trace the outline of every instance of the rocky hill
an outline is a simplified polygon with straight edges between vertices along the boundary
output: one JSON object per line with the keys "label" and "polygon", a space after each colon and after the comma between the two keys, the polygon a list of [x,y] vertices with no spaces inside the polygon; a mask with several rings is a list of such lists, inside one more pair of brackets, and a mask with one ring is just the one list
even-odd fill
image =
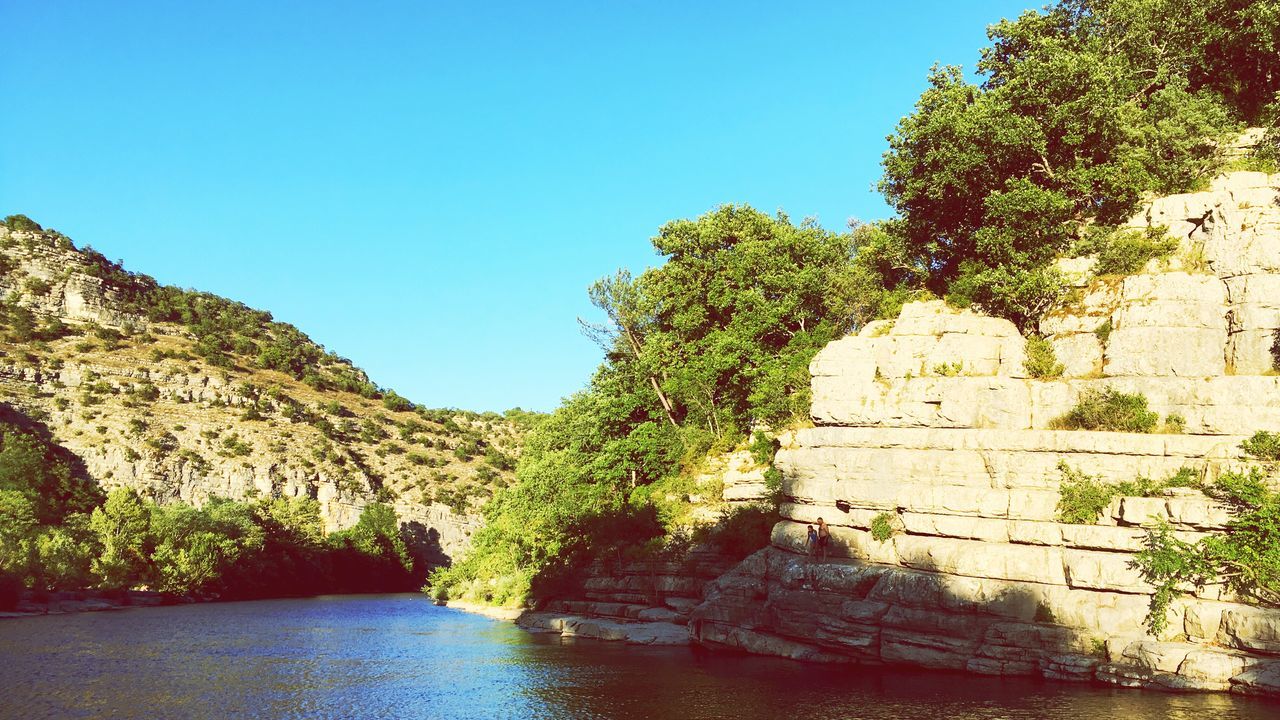
{"label": "rocky hill", "polygon": [[[1231,514],[1203,492],[1171,483],[1154,492],[1113,497],[1094,521],[1063,518],[1064,487],[1083,474],[1105,484],[1184,475],[1192,486],[1242,466],[1241,443],[1257,430],[1280,431],[1280,383],[1273,354],[1280,321],[1280,176],[1241,172],[1219,177],[1207,191],[1154,199],[1129,225],[1138,229],[1164,225],[1177,242],[1174,251],[1129,276],[1094,274],[1095,257],[1063,261],[1076,289],[1070,303],[1039,325],[1062,365],[1036,378],[1028,372],[1027,340],[1007,321],[950,308],[940,301],[908,304],[896,320],[877,322],[827,346],[811,363],[814,427],[801,430],[777,455],[787,501],[769,546],[706,588],[707,600],[692,612],[691,631],[700,643],[811,660],[897,664],[1174,689],[1280,693],[1280,611],[1244,602],[1220,583],[1188,588],[1170,603],[1154,635],[1143,625],[1155,591],[1132,562],[1151,529],[1165,522],[1175,537],[1188,543],[1223,529]],[[1080,403],[1106,390],[1144,397],[1149,404],[1149,433],[1073,429],[1062,420]],[[806,525],[821,517],[833,525],[832,559],[817,563],[804,557]]]}
{"label": "rocky hill", "polygon": [[423,408],[376,386],[352,363],[325,351],[292,326],[272,321],[271,315],[213,295],[161,286],[146,276],[131,273],[88,248],[78,250],[68,238],[19,216],[0,228],[0,397],[10,418],[44,424],[55,441],[74,452],[104,489],[127,485],[158,501],[180,500],[199,505],[210,497],[307,496],[319,501],[329,530],[352,526],[364,506],[374,500],[391,503],[407,528],[439,563],[460,550],[479,521],[474,511],[498,487],[511,482],[527,413],[500,415]]}

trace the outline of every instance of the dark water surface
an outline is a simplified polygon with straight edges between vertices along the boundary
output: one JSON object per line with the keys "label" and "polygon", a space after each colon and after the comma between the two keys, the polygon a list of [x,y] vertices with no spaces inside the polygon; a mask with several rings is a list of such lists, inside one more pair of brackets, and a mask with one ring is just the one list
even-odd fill
{"label": "dark water surface", "polygon": [[1212,720],[1280,718],[1280,703],[1219,695],[1168,695],[1079,684],[985,678],[950,673],[829,667],[679,648],[645,648],[530,634],[504,623],[434,606],[420,595],[330,597],[153,608],[0,621],[0,717],[7,718],[437,718],[719,718],[738,720],[929,719],[933,720],[1142,718]]}

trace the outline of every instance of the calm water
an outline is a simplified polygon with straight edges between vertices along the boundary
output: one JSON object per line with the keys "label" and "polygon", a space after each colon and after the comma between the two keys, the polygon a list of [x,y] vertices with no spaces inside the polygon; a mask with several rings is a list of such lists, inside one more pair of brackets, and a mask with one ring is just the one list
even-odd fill
{"label": "calm water", "polygon": [[719,718],[738,720],[1045,718],[1193,718],[1197,720],[1280,717],[1280,704],[1225,696],[1167,695],[1043,681],[1000,680],[945,673],[835,668],[685,649],[641,648],[528,634],[511,625],[434,606],[419,595],[341,597],[182,606],[0,621],[0,717],[7,718],[425,718]]}

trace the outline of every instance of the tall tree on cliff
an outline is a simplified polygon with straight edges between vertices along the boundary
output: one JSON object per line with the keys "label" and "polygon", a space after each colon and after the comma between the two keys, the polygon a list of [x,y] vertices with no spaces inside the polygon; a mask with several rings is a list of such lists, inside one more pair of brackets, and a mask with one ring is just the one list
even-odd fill
{"label": "tall tree on cliff", "polygon": [[930,272],[927,286],[960,302],[974,302],[1027,328],[1056,300],[1059,286],[1048,265],[1090,225],[1114,225],[1128,218],[1145,192],[1172,193],[1190,190],[1218,169],[1220,142],[1265,115],[1280,89],[1280,2],[1225,0],[1065,0],[1041,13],[1033,12],[990,26],[991,47],[984,49],[978,67],[983,82],[971,85],[957,67],[935,67],[914,112],[903,119],[889,141],[880,188],[901,218],[896,228],[907,251]]}

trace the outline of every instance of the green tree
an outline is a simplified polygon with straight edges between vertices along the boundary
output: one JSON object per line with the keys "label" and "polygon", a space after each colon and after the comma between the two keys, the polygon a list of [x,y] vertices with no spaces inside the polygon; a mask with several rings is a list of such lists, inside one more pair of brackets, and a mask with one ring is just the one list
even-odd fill
{"label": "green tree", "polygon": [[32,503],[25,494],[12,490],[0,490],[0,572],[22,577],[26,575],[31,566],[33,546],[38,526],[35,510]]}
{"label": "green tree", "polygon": [[152,540],[150,524],[151,513],[135,489],[117,488],[109,493],[103,506],[92,510],[89,524],[102,548],[101,554],[92,561],[92,570],[105,588],[129,588],[148,578],[150,567],[149,559]]}
{"label": "green tree", "polygon": [[33,583],[48,590],[74,590],[88,587],[95,583],[91,565],[100,550],[96,545],[95,538],[89,527],[89,518],[84,513],[67,518],[60,527],[49,527],[36,538],[37,566]]}
{"label": "green tree", "polygon": [[[971,85],[957,67],[935,68],[914,112],[902,120],[890,141],[881,188],[900,218],[894,226],[913,265],[928,268],[927,286],[938,294],[951,293],[960,304],[973,302],[1028,329],[1062,292],[1046,266],[1092,223],[1116,225],[1131,215],[1144,192],[1171,193],[1190,190],[1220,167],[1217,148],[1279,90],[1275,52],[1278,3],[1186,0],[1064,0],[1040,13],[1031,11],[992,26],[978,69],[984,81]],[[1241,70],[1219,72],[1227,47]]]}

